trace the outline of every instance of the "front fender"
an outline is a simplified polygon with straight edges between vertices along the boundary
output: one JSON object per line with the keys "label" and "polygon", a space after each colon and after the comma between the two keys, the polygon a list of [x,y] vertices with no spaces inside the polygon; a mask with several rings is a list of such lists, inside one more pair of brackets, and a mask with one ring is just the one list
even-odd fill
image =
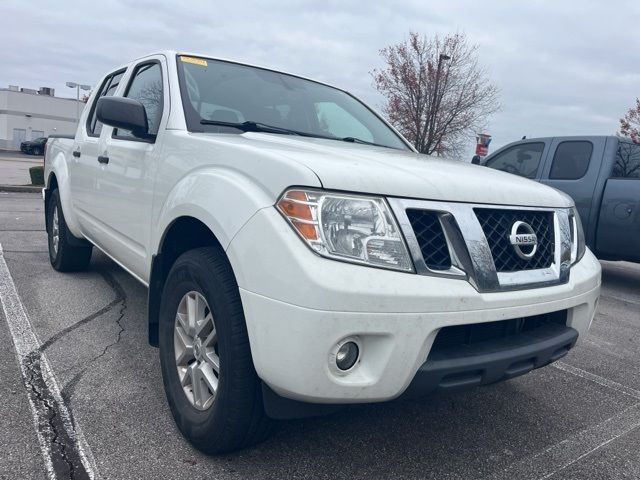
{"label": "front fender", "polygon": [[237,170],[226,167],[212,167],[208,166],[194,170],[182,179],[171,189],[156,215],[155,230],[152,234],[152,252],[159,252],[164,234],[175,219],[182,217],[193,217],[204,223],[216,237],[225,251],[235,235],[250,218],[259,210],[273,205],[276,200],[268,189]]}

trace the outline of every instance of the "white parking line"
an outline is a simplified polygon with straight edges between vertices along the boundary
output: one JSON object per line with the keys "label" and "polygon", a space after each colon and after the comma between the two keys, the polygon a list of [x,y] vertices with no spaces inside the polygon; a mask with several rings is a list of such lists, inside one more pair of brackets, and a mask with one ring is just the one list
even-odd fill
{"label": "white parking line", "polygon": [[640,391],[592,373],[559,361],[554,363],[553,366],[558,369],[608,388],[618,391],[624,394],[640,400]]}
{"label": "white parking line", "polygon": [[[586,428],[534,455],[523,459],[510,465],[504,470],[484,478],[493,480],[509,480],[522,478],[544,480],[550,478],[594,452],[632,431],[640,427],[640,402],[634,404],[599,424]],[[634,398],[640,401],[640,391],[584,370],[562,362],[556,362],[552,365],[560,370]]]}
{"label": "white parking line", "polygon": [[[45,355],[38,352],[40,343],[32,328],[29,320],[18,294],[12,277],[5,261],[2,247],[0,243],[0,300],[4,314],[15,348],[16,355],[26,387],[32,387],[34,372],[29,369],[25,360],[36,353],[40,359],[39,368],[48,392],[53,399],[56,405],[46,405],[51,408],[56,407],[62,421],[63,426],[81,460],[82,465],[90,478],[95,479],[99,478],[91,450],[80,430],[79,424],[73,425],[69,411],[62,398],[58,384],[50,365]],[[46,470],[49,479],[58,479],[52,456],[51,444],[57,440],[47,433],[47,428],[51,428],[50,419],[43,415],[34,401],[33,397],[28,391],[29,404]]]}
{"label": "white parking line", "polygon": [[490,475],[485,479],[498,480],[534,479],[542,480],[550,478],[587,456],[640,426],[640,402],[629,407],[610,418],[598,424],[582,430],[535,455],[524,459],[511,465],[501,472]]}

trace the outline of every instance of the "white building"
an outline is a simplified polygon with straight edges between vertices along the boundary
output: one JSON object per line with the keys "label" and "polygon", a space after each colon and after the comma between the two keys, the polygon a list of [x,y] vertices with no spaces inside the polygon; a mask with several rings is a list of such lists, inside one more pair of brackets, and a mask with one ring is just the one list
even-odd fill
{"label": "white building", "polygon": [[19,145],[23,141],[54,134],[74,134],[76,129],[76,120],[78,113],[82,112],[85,104],[74,99],[55,97],[53,89],[42,87],[39,91],[13,86],[7,88],[0,88],[0,149],[11,150],[19,150]]}

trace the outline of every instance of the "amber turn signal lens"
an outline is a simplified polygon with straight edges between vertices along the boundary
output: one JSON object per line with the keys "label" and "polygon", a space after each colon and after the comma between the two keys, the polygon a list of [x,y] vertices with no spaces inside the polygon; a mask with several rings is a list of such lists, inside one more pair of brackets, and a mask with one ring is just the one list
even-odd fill
{"label": "amber turn signal lens", "polygon": [[287,192],[287,194],[277,203],[278,207],[284,215],[288,217],[292,224],[301,235],[307,240],[318,240],[317,231],[315,225],[307,222],[314,222],[311,207],[303,202],[307,202],[308,198],[305,192],[294,190]]}

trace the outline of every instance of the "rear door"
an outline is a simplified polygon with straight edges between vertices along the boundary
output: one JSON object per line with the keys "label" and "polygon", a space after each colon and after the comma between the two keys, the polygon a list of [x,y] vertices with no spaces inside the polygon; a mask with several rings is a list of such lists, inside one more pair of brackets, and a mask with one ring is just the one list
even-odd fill
{"label": "rear door", "polygon": [[610,177],[606,181],[597,229],[596,251],[604,258],[636,261],[640,261],[640,145],[620,140]]}
{"label": "rear door", "polygon": [[586,237],[590,239],[595,225],[595,217],[590,222],[595,188],[598,179],[606,141],[606,137],[562,137],[553,139],[547,161],[544,166],[541,182],[563,191],[573,198],[584,225]]}
{"label": "rear door", "polygon": [[100,169],[98,159],[100,136],[104,125],[96,119],[96,105],[99,98],[103,96],[111,96],[115,94],[126,69],[121,69],[106,76],[101,85],[99,90],[93,99],[85,122],[77,132],[72,154],[72,159],[69,164],[70,172],[70,181],[72,193],[71,197],[84,233],[92,237],[96,235],[99,204],[95,195],[99,178]]}

